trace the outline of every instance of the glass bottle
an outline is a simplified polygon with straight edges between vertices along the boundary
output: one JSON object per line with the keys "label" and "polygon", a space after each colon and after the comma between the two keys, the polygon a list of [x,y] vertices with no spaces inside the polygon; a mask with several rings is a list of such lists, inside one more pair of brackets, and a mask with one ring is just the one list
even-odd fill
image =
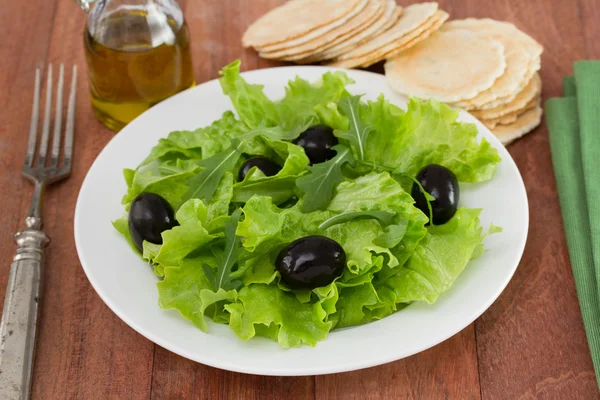
{"label": "glass bottle", "polygon": [[181,10],[176,0],[78,0],[83,9],[89,13],[84,38],[92,105],[97,118],[110,129],[117,131],[147,109],[170,96],[195,85],[190,50],[189,32]]}

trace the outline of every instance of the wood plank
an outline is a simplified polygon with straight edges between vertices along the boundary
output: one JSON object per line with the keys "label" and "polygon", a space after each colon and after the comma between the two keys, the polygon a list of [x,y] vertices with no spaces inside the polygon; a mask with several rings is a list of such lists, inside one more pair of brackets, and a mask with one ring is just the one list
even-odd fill
{"label": "wood plank", "polygon": [[[482,396],[486,399],[545,398],[567,399],[586,399],[599,397],[580,313],[566,247],[549,150],[547,130],[544,125],[508,148],[523,175],[530,203],[530,231],[524,257],[514,277],[500,298],[476,323],[478,353]],[[585,57],[579,10],[570,2],[536,0],[525,2],[504,0],[488,3],[485,8],[477,0],[463,1],[454,0],[454,17],[490,17],[513,22],[541,42],[545,48],[542,60],[542,77],[544,84],[544,99],[561,94],[561,78],[572,72],[572,62]]]}
{"label": "wood plank", "polygon": [[[265,377],[233,373],[201,365],[183,358],[156,345],[152,390],[152,398],[159,399],[171,398],[184,399],[194,398],[207,399],[220,398],[251,399],[305,399],[314,397],[314,381],[313,377],[291,378]],[[272,0],[257,2],[251,2],[240,0],[222,2],[192,1],[188,0],[184,9],[185,14],[190,30],[192,51],[197,82],[201,83],[218,77],[218,71],[224,66],[236,59],[242,59],[242,70],[249,70],[279,65],[259,58],[253,50],[242,48],[241,37],[247,26],[266,11],[285,1],[283,0]]]}
{"label": "wood plank", "polygon": [[318,376],[316,380],[316,399],[358,400],[397,399],[438,399],[438,398],[467,400],[480,398],[479,384],[477,373],[477,358],[475,342],[473,339],[474,329],[472,325],[453,337],[433,348],[403,360],[363,370],[333,375]]}
{"label": "wood plank", "polygon": [[600,9],[596,0],[580,0],[580,13],[582,20],[582,26],[584,38],[585,38],[584,43],[587,55],[587,59],[600,59],[600,42],[598,38],[600,34],[600,27],[597,22],[600,21]]}
{"label": "wood plank", "polygon": [[[11,2],[3,6],[3,11],[0,15],[0,35],[5,38],[0,46],[0,84],[4,92],[0,99],[0,116],[3,122],[0,126],[0,166],[3,172],[0,176],[0,202],[3,211],[0,215],[0,224],[3,228],[0,233],[0,299],[4,297],[9,271],[9,266],[15,253],[15,245],[11,236],[24,227],[25,214],[21,214],[22,202],[28,197],[27,202],[31,199],[31,185],[20,176],[20,169],[24,159],[31,112],[35,68],[39,62],[45,60],[48,43],[48,35],[52,27],[52,20],[46,17],[54,12],[55,3],[46,1],[42,6],[33,3],[19,4]],[[18,19],[23,22],[17,26],[10,22]],[[23,46],[23,42],[30,42],[31,46]]]}
{"label": "wood plank", "polygon": [[[63,0],[56,3],[52,30],[46,33],[49,43],[47,61],[56,65],[64,61],[69,78],[71,63],[78,63],[79,69],[74,166],[72,175],[67,181],[49,189],[45,201],[45,230],[53,240],[47,251],[47,259],[45,273],[45,295],[43,299],[34,376],[33,398],[77,399],[82,398],[126,398],[149,399],[153,351],[154,345],[139,335],[116,317],[100,299],[89,283],[80,265],[75,249],[73,235],[73,212],[80,185],[92,162],[113,134],[96,121],[91,111],[83,46],[83,35],[86,16],[73,1]],[[25,215],[29,193],[27,193],[18,214]],[[31,80],[32,73],[24,75]],[[44,14],[43,18],[48,19],[50,14]]]}
{"label": "wood plank", "polygon": [[152,387],[152,399],[204,399],[209,400],[217,398],[230,399],[274,400],[287,399],[294,400],[314,398],[314,379],[310,377],[271,377],[234,373],[198,364],[178,356],[156,345],[156,347]]}
{"label": "wood plank", "polygon": [[[474,399],[480,397],[480,392],[474,327],[471,325],[444,343],[426,351],[403,360],[370,369],[354,372],[316,377],[316,398],[321,399],[352,399],[367,398],[371,399],[422,398],[438,398],[442,396],[446,398]],[[440,8],[452,14],[455,6],[452,1],[438,1]],[[379,63],[368,69],[374,72],[383,72],[382,63]],[[403,7],[420,1],[401,1]]]}

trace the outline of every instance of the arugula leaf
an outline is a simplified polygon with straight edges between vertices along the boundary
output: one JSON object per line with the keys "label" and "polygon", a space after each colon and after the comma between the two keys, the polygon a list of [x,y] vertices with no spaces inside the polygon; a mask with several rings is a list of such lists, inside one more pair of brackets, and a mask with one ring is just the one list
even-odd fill
{"label": "arugula leaf", "polygon": [[308,212],[326,208],[333,196],[334,189],[340,182],[344,181],[344,177],[342,173],[342,168],[345,163],[353,165],[355,161],[349,148],[342,145],[337,145],[332,148],[337,152],[335,157],[325,162],[308,167],[310,173],[309,174],[299,178],[296,182],[297,187],[305,193],[302,199],[302,212]]}
{"label": "arugula leaf", "polygon": [[349,126],[348,130],[339,130],[335,131],[335,135],[350,142],[352,148],[357,156],[357,160],[364,160],[366,151],[366,144],[369,133],[373,130],[373,126],[363,123],[360,117],[360,109],[361,107],[360,96],[343,97],[338,104],[339,108],[343,111],[349,121]]}
{"label": "arugula leaf", "polygon": [[[234,187],[232,202],[243,203],[247,202],[252,196],[270,196],[275,204],[281,204],[293,197],[298,176],[294,175],[290,176],[284,176],[264,177],[263,173],[263,177],[255,180],[250,180],[242,182],[238,182]],[[260,170],[258,170],[257,175]]]}
{"label": "arugula leaf", "polygon": [[187,182],[190,187],[183,196],[183,202],[193,198],[199,198],[206,201],[210,200],[217,189],[222,178],[225,173],[233,168],[241,155],[242,143],[238,141],[234,141],[229,149],[205,160],[200,161],[198,165],[204,168],[201,172]]}
{"label": "arugula leaf", "polygon": [[264,137],[273,141],[291,141],[299,136],[300,134],[313,125],[310,121],[305,121],[289,129],[285,129],[281,126],[268,127],[264,124],[259,125],[259,126],[248,131],[238,137],[240,140],[249,141],[257,137]]}
{"label": "arugula leaf", "polygon": [[175,216],[180,225],[161,233],[163,243],[158,249],[152,245],[153,252],[158,251],[152,261],[155,264],[160,264],[164,267],[171,266],[176,266],[186,257],[196,250],[216,239],[217,235],[209,232],[205,226],[207,222],[208,212],[206,205],[200,200],[196,199],[192,199],[183,204],[179,209]]}
{"label": "arugula leaf", "polygon": [[361,211],[359,212],[348,212],[343,214],[339,214],[330,218],[319,225],[319,229],[324,230],[334,225],[360,219],[376,219],[384,229],[384,233],[373,239],[373,244],[381,247],[392,248],[399,244],[404,237],[407,230],[408,221],[404,219],[397,220],[395,213],[383,211]]}
{"label": "arugula leaf", "polygon": [[225,250],[223,255],[215,253],[218,263],[216,275],[208,264],[203,264],[204,271],[207,277],[212,284],[215,292],[222,288],[227,291],[239,288],[243,283],[239,280],[233,280],[230,275],[233,267],[237,262],[237,258],[241,250],[241,238],[235,234],[242,213],[241,209],[238,209],[231,215],[231,219],[225,225]]}
{"label": "arugula leaf", "polygon": [[275,204],[281,204],[294,196],[297,178],[307,173],[306,168],[310,163],[304,151],[301,147],[289,142],[265,139],[265,141],[271,151],[266,156],[276,162],[284,161],[281,169],[276,175],[267,177],[258,168],[254,167],[249,171],[244,180],[235,184],[233,190],[233,202],[245,202],[254,195],[263,195],[270,196]]}
{"label": "arugula leaf", "polygon": [[424,196],[427,202],[428,212],[429,223],[433,225],[433,213],[431,203],[432,202],[436,200],[431,194],[427,192],[416,177],[403,173],[402,174],[398,174],[398,176],[407,178],[407,179],[411,181],[418,186],[420,191]]}
{"label": "arugula leaf", "polygon": [[393,221],[395,214],[390,212],[380,211],[367,211],[363,212],[351,212],[347,213],[339,214],[330,218],[319,225],[319,229],[324,230],[334,225],[346,222],[357,219],[375,219],[379,221],[382,226],[386,226],[390,225]]}

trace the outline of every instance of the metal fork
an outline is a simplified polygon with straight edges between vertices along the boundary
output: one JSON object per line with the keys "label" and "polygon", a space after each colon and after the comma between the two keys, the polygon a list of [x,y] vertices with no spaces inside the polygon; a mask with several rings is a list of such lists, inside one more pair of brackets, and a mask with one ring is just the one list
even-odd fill
{"label": "metal fork", "polygon": [[53,136],[51,146],[50,158],[47,157],[49,148],[52,95],[53,90],[52,65],[48,65],[44,119],[38,147],[38,120],[40,100],[41,69],[37,68],[35,74],[35,85],[29,139],[22,174],[34,183],[33,199],[25,221],[26,229],[18,233],[14,237],[18,247],[11,267],[0,327],[0,400],[20,400],[29,399],[36,330],[41,291],[41,270],[43,258],[43,249],[50,240],[42,230],[41,206],[44,190],[47,185],[64,179],[70,175],[73,149],[75,102],[77,67],[73,67],[71,86],[68,105],[66,127],[62,135],[62,105],[64,74],[64,67],[61,63],[57,86]]}

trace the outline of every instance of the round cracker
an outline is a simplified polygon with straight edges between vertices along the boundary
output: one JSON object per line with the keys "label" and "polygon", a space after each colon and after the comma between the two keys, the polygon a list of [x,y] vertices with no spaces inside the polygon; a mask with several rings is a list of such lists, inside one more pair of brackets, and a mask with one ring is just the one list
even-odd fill
{"label": "round cracker", "polygon": [[[377,61],[392,58],[401,52],[406,50],[412,47],[421,41],[424,40],[439,29],[446,21],[449,17],[449,14],[440,10],[435,15],[427,29],[418,29],[414,31],[419,33],[417,36],[410,38],[411,34],[396,43],[402,44],[399,47],[395,46],[388,46],[389,51],[385,52]],[[364,64],[361,66],[366,67],[374,63],[372,61],[367,65]]]}
{"label": "round cracker", "polygon": [[491,130],[500,141],[505,146],[517,139],[530,132],[540,124],[543,112],[541,107],[538,106],[521,115],[513,124],[505,125],[499,125]]}
{"label": "round cracker", "polygon": [[445,11],[438,11],[435,16],[415,30],[398,41],[379,49],[373,53],[363,57],[344,60],[338,60],[325,65],[336,67],[348,68],[363,67],[367,67],[380,61],[393,56],[411,47],[430,36],[433,33],[438,30],[441,25],[446,21],[449,16]]}
{"label": "round cracker", "polygon": [[282,42],[305,35],[314,30],[327,25],[330,30],[346,22],[344,17],[361,4],[365,0],[290,0],[281,6],[274,9],[265,14],[249,26],[243,36],[242,41],[244,47],[259,47]]}
{"label": "round cracker", "polygon": [[[303,40],[306,38],[301,38],[286,42],[280,43],[270,46],[257,48],[261,57],[271,59],[281,59],[290,56],[312,52],[330,43],[347,37],[357,31],[364,29],[364,27],[375,21],[385,10],[385,5],[382,1],[376,0],[367,0],[363,8],[356,10],[349,14],[345,23],[320,35],[309,40]],[[295,43],[299,41],[303,43]]]}
{"label": "round cracker", "polygon": [[530,62],[540,56],[542,49],[536,42],[516,28],[513,24],[487,19],[453,20],[443,26],[441,30],[448,31],[458,29],[466,29],[489,37],[500,42],[504,45],[507,67],[504,74],[487,90],[468,100],[471,105],[476,108],[490,103],[499,98],[505,99],[519,92],[529,80],[526,75]]}
{"label": "round cracker", "polygon": [[263,48],[259,49],[259,54],[262,58],[271,59],[294,60],[303,58],[339,43],[342,42],[356,33],[361,31],[373,23],[385,11],[385,3],[378,0],[368,0],[366,6],[362,11],[355,15],[344,24],[312,40],[295,47],[288,47],[272,52],[263,51]]}
{"label": "round cracker", "polygon": [[540,105],[541,99],[539,98],[534,98],[529,102],[521,109],[515,111],[504,115],[500,117],[491,119],[480,119],[481,122],[489,128],[492,129],[499,125],[508,125],[514,123],[518,118],[521,115],[527,111]]}
{"label": "round cracker", "polygon": [[518,93],[514,100],[506,104],[485,110],[478,110],[470,111],[472,115],[479,119],[493,119],[525,108],[527,104],[541,94],[542,87],[542,83],[540,75],[537,72],[531,80],[528,83],[522,91]]}
{"label": "round cracker", "polygon": [[510,37],[519,42],[525,47],[527,52],[531,55],[531,60],[540,57],[543,51],[543,46],[536,41],[530,36],[519,29],[513,24],[508,22],[499,21],[487,18],[480,19],[472,18],[467,19],[457,20],[450,21],[445,28],[450,28],[461,29],[461,28],[473,30],[481,34],[496,35],[501,32],[503,36]]}
{"label": "round cracker", "polygon": [[453,103],[452,106],[462,108],[466,110],[485,110],[501,106],[509,103],[513,101],[519,93],[523,90],[526,85],[533,77],[536,73],[541,67],[541,61],[538,57],[538,59],[532,61],[529,67],[525,76],[526,81],[521,84],[518,88],[516,92],[508,96],[500,98],[494,100],[489,103],[477,106],[467,100]]}
{"label": "round cracker", "polygon": [[437,31],[426,40],[422,41],[388,61],[385,65],[385,71],[387,79],[392,89],[399,93],[424,98],[430,98],[443,102],[451,102],[471,98],[492,86],[496,79],[501,76],[506,68],[506,63],[502,44],[495,40],[487,38],[466,30],[454,30],[450,31]]}
{"label": "round cracker", "polygon": [[386,8],[383,15],[373,24],[366,29],[356,35],[341,43],[334,45],[320,54],[306,59],[300,60],[303,63],[309,63],[323,60],[332,59],[344,53],[348,52],[354,48],[364,43],[389,29],[399,18],[402,14],[402,7],[396,5],[395,0],[387,0]]}
{"label": "round cracker", "polygon": [[369,55],[378,49],[401,38],[415,29],[434,16],[438,9],[438,4],[434,2],[415,4],[404,8],[403,13],[395,25],[382,34],[376,37],[372,40],[356,48],[351,51],[340,56],[339,60],[363,57]]}

